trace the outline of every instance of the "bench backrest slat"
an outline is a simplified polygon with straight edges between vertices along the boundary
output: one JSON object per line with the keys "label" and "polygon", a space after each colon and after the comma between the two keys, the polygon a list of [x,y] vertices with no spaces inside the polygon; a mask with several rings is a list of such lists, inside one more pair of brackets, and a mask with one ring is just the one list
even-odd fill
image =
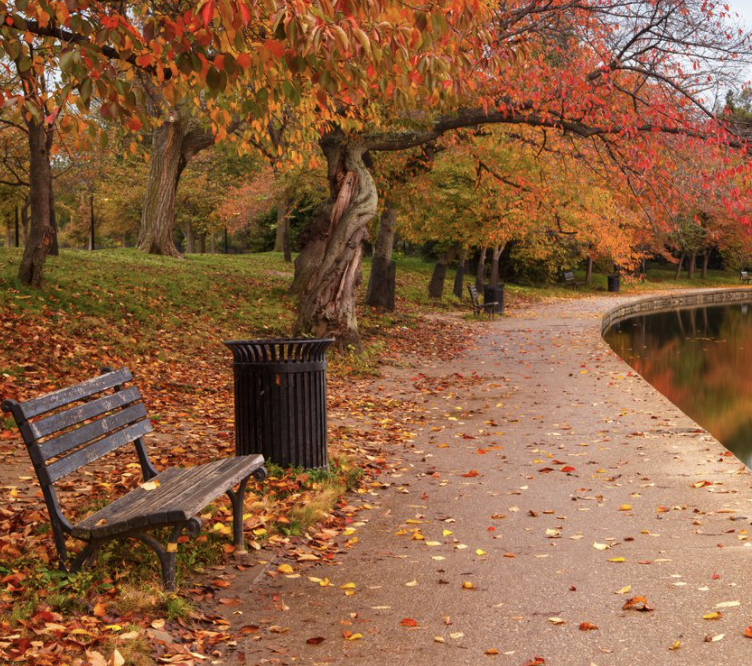
{"label": "bench backrest slat", "polygon": [[76,385],[58,390],[20,404],[19,406],[24,417],[29,419],[49,411],[86,398],[92,395],[119,385],[132,379],[130,372],[126,367],[114,372],[109,372],[98,377],[87,380]]}
{"label": "bench backrest slat", "polygon": [[46,441],[39,446],[42,460],[46,461],[99,438],[145,418],[147,413],[143,403],[136,403],[120,411],[114,412],[99,419],[57,436]]}
{"label": "bench backrest slat", "polygon": [[749,277],[749,273],[746,271],[741,271],[740,273],[740,277],[743,279],[747,279]]}
{"label": "bench backrest slat", "polygon": [[564,272],[563,276],[565,281],[575,281],[575,277],[574,272],[568,271],[570,272]]}
{"label": "bench backrest slat", "polygon": [[479,294],[477,289],[475,285],[471,284],[472,285],[468,285],[468,289],[471,295],[471,298],[474,304],[477,305],[479,300]]}
{"label": "bench backrest slat", "polygon": [[52,483],[110,452],[130,443],[151,431],[153,429],[149,420],[144,419],[97,441],[81,449],[50,464],[44,469],[39,471],[40,477],[44,474],[47,478],[47,483]]}
{"label": "bench backrest slat", "polygon": [[118,408],[124,407],[139,400],[141,396],[136,386],[132,386],[119,392],[110,394],[98,399],[47,417],[41,418],[34,422],[28,424],[29,432],[33,438],[40,439]]}

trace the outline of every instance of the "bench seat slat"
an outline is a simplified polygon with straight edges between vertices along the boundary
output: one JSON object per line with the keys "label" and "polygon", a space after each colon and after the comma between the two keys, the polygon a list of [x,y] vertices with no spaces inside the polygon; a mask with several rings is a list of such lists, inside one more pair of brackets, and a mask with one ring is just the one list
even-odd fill
{"label": "bench seat slat", "polygon": [[84,519],[73,528],[72,536],[87,540],[113,537],[131,530],[180,523],[196,515],[212,501],[263,465],[263,456],[254,455],[220,460],[188,469],[169,468],[154,478],[159,481],[159,486],[152,491],[138,487],[98,512]]}
{"label": "bench seat slat", "polygon": [[110,411],[120,408],[137,401],[141,398],[139,390],[135,385],[128,388],[67,410],[58,414],[42,418],[28,425],[30,433],[34,438],[39,439],[92,418],[97,417]]}
{"label": "bench seat slat", "polygon": [[97,441],[83,449],[74,452],[50,464],[44,469],[38,470],[39,474],[47,477],[47,483],[54,482],[102,456],[152,431],[152,427],[149,419],[144,419]]}
{"label": "bench seat slat", "polygon": [[117,430],[127,425],[145,418],[147,414],[145,404],[137,403],[117,412],[112,413],[97,420],[48,440],[40,445],[41,458],[46,461],[65,452]]}
{"label": "bench seat slat", "polygon": [[82,399],[116,386],[132,379],[131,373],[126,367],[117,371],[104,374],[95,378],[90,379],[70,387],[64,388],[24,402],[19,405],[24,417],[28,419],[41,414]]}

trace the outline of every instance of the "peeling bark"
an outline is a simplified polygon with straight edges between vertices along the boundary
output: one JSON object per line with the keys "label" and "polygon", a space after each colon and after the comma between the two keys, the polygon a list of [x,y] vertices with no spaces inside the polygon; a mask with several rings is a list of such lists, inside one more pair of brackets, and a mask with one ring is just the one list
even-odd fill
{"label": "peeling bark", "polygon": [[357,288],[361,279],[362,243],[367,234],[367,225],[376,213],[378,197],[376,186],[364,160],[366,146],[358,139],[348,139],[343,133],[333,132],[323,138],[320,144],[327,161],[330,192],[330,199],[317,210],[308,226],[301,233],[302,250],[295,263],[295,276],[292,289],[299,295],[298,316],[295,328],[295,335],[334,336],[339,350],[352,349],[359,353],[363,349],[357,327],[356,306]]}

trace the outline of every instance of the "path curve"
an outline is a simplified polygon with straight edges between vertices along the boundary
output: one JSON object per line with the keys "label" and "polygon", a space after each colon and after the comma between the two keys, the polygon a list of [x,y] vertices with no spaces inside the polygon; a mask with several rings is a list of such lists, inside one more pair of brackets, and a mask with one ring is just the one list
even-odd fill
{"label": "path curve", "polygon": [[[638,665],[746,663],[752,653],[752,640],[741,633],[752,621],[752,548],[747,534],[752,514],[752,476],[721,445],[626,366],[599,337],[602,313],[626,299],[599,297],[541,304],[494,323],[460,360],[421,370],[426,375],[447,378],[445,392],[422,396],[415,387],[414,371],[393,371],[402,382],[397,398],[423,400],[429,418],[410,449],[397,452],[405,464],[387,482],[390,487],[359,498],[373,508],[359,513],[364,523],[355,525],[360,542],[334,565],[303,569],[299,578],[261,576],[256,584],[247,581],[245,603],[228,618],[238,627],[255,621],[262,629],[240,644],[232,664],[467,664]],[[628,598],[645,597],[652,611],[623,610]],[[335,585],[324,587],[308,579],[328,577]],[[363,634],[359,640],[345,640],[342,632]],[[305,642],[313,637],[326,639],[315,646]],[[352,596],[340,585],[355,583]]]}

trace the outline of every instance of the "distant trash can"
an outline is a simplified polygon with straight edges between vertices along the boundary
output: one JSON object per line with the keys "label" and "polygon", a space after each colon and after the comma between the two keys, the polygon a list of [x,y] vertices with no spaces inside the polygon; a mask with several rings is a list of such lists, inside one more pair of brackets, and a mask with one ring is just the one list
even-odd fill
{"label": "distant trash can", "polygon": [[491,303],[495,302],[498,304],[493,308],[494,314],[503,314],[504,310],[504,285],[484,285],[483,290],[484,303]]}
{"label": "distant trash can", "polygon": [[619,292],[620,287],[620,283],[619,278],[621,277],[618,274],[614,275],[607,275],[608,287],[608,292]]}
{"label": "distant trash can", "polygon": [[326,351],[334,339],[277,339],[228,341],[223,342],[233,353],[236,455],[261,453],[265,459],[283,467],[324,468],[328,466],[327,446],[326,391]]}

